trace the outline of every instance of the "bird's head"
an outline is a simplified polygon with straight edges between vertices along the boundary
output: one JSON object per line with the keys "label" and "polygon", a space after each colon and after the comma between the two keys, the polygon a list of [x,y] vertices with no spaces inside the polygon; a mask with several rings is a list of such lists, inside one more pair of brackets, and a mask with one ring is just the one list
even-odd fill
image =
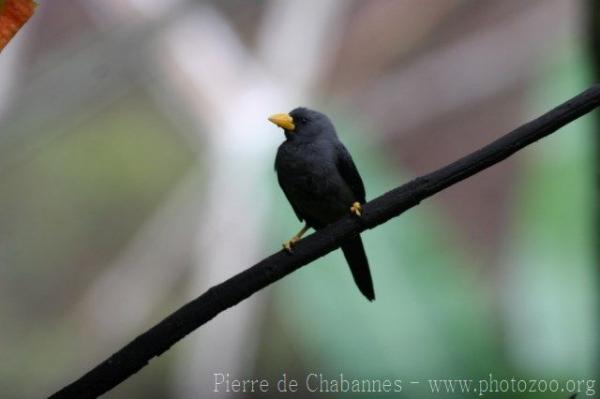
{"label": "bird's head", "polygon": [[274,124],[283,129],[288,140],[311,140],[326,135],[336,136],[335,128],[327,116],[322,113],[303,107],[298,107],[288,113],[275,114],[267,118]]}

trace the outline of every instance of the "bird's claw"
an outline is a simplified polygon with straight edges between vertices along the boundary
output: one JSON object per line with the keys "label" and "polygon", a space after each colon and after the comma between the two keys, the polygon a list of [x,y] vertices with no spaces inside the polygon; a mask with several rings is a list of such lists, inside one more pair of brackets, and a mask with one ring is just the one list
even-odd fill
{"label": "bird's claw", "polygon": [[351,213],[359,217],[363,216],[362,215],[362,207],[360,203],[358,202],[354,202],[350,208]]}
{"label": "bird's claw", "polygon": [[283,249],[289,253],[292,253],[294,247],[300,239],[300,238],[295,236],[290,239],[282,244]]}
{"label": "bird's claw", "polygon": [[306,232],[309,228],[309,226],[305,225],[300,231],[289,240],[283,243],[283,249],[289,253],[292,253],[293,251],[294,246],[296,245],[298,241],[300,241],[302,237]]}

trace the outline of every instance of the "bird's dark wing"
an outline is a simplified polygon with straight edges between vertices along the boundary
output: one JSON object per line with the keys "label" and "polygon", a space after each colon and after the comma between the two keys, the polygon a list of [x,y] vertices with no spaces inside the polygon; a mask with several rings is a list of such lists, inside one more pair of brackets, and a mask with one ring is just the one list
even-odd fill
{"label": "bird's dark wing", "polygon": [[351,189],[357,200],[361,203],[366,203],[366,195],[364,185],[361,177],[356,167],[350,154],[343,144],[339,143],[336,149],[336,157],[337,155],[336,164],[337,168],[341,176]]}
{"label": "bird's dark wing", "polygon": [[297,208],[294,204],[290,195],[287,191],[286,192],[285,186],[282,182],[281,174],[278,173],[278,182],[288,201],[292,207],[299,220],[302,222],[304,219]]}

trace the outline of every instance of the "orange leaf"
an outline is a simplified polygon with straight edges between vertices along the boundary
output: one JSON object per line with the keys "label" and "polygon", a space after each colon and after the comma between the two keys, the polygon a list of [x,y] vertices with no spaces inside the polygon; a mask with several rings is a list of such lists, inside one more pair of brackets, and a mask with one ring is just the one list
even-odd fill
{"label": "orange leaf", "polygon": [[0,52],[17,32],[33,14],[36,4],[33,0],[0,0]]}

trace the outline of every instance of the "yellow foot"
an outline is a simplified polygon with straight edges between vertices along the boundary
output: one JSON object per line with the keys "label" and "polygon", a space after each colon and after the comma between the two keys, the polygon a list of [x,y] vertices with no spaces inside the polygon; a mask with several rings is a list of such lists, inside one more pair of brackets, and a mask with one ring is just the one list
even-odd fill
{"label": "yellow foot", "polygon": [[289,240],[283,243],[282,245],[284,249],[285,250],[290,253],[294,252],[293,251],[294,246],[296,245],[299,240],[300,242],[300,237],[296,236],[294,236]]}
{"label": "yellow foot", "polygon": [[359,217],[362,216],[362,207],[360,203],[358,202],[354,202],[350,208],[351,213]]}
{"label": "yellow foot", "polygon": [[293,248],[298,241],[299,241],[309,228],[309,226],[305,225],[298,233],[289,240],[283,243],[283,247],[287,252],[292,253],[293,252]]}

